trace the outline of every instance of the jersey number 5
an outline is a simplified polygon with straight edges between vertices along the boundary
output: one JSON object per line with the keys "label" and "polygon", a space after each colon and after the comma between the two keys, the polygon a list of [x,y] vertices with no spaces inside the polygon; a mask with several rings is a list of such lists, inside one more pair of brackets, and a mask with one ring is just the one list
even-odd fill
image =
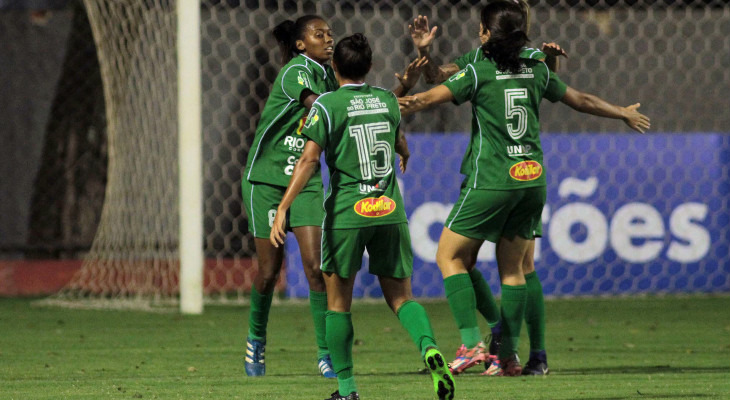
{"label": "jersey number 5", "polygon": [[[390,164],[391,156],[391,148],[388,142],[383,140],[377,140],[377,134],[388,133],[391,131],[389,122],[378,122],[376,123],[362,124],[349,127],[349,135],[355,139],[358,155],[360,168],[363,179],[369,179],[387,176],[391,172],[392,168]],[[376,158],[377,153],[382,153],[382,158]]]}
{"label": "jersey number 5", "polygon": [[[513,139],[519,139],[526,133],[527,127],[527,120],[528,114],[525,107],[515,104],[518,99],[528,99],[527,89],[521,88],[523,89],[505,89],[505,117],[507,121],[506,127],[509,134]],[[513,118],[517,118],[512,124],[508,121]]]}

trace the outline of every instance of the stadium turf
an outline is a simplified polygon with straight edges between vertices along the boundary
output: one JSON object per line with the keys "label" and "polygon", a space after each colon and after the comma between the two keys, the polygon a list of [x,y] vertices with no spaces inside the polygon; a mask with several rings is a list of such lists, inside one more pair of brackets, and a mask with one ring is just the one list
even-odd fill
{"label": "stadium turf", "polygon": [[[0,299],[0,399],[323,399],[336,389],[335,381],[317,377],[316,352],[307,304],[277,304],[272,309],[267,350],[267,377],[246,378],[242,362],[245,340],[247,307],[207,307],[203,316],[186,316],[125,311],[93,311],[35,307],[30,300]],[[546,377],[495,378],[478,376],[483,370],[480,365],[456,377],[457,399],[730,399],[730,297],[692,297],[673,297],[555,300],[547,302],[547,343],[551,374]],[[383,303],[356,303],[353,308],[355,331],[355,371],[362,399],[433,399],[432,385],[415,348],[402,327]],[[450,358],[460,342],[446,302],[425,303],[443,352]],[[527,356],[527,343],[524,327],[520,354]]]}

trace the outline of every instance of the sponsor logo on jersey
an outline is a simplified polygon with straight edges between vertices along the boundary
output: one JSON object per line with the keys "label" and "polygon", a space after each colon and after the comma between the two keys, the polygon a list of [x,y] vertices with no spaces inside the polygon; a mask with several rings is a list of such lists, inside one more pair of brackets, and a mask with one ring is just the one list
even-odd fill
{"label": "sponsor logo on jersey", "polygon": [[532,154],[531,151],[531,145],[516,145],[512,146],[507,146],[507,152],[508,156],[512,157],[521,156],[528,156]]}
{"label": "sponsor logo on jersey", "polygon": [[354,206],[354,211],[359,215],[365,217],[376,218],[385,216],[392,213],[396,207],[395,201],[385,196],[382,196],[377,198],[372,197],[360,200]]}
{"label": "sponsor logo on jersey", "polygon": [[311,87],[310,83],[309,78],[305,72],[304,71],[300,71],[298,74],[297,80],[299,84],[307,87]]}
{"label": "sponsor logo on jersey", "polygon": [[453,75],[449,78],[449,82],[452,82],[458,80],[462,78],[466,75],[466,69],[464,69],[460,71]]}
{"label": "sponsor logo on jersey", "polygon": [[515,164],[510,168],[509,173],[512,178],[519,181],[530,181],[534,180],[538,178],[542,175],[543,169],[540,163],[532,160],[525,160],[527,161],[522,161]]}
{"label": "sponsor logo on jersey", "polygon": [[[312,107],[308,115],[309,116],[304,117],[304,126],[305,128],[309,128],[319,121],[320,118],[318,114],[318,109],[314,107]],[[296,133],[301,134],[301,130],[300,130]]]}

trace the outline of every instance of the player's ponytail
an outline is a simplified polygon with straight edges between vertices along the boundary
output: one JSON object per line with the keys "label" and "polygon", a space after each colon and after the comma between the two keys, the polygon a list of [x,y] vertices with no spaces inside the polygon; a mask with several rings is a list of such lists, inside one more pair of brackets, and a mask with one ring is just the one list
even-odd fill
{"label": "player's ponytail", "polygon": [[297,19],[296,21],[286,20],[278,24],[273,30],[273,34],[279,46],[282,63],[285,64],[289,62],[295,56],[303,52],[296,47],[296,41],[304,39],[304,35],[307,24],[313,20],[324,20],[320,17],[315,15],[306,15]]}
{"label": "player's ponytail", "polygon": [[482,9],[481,16],[482,28],[490,33],[489,39],[481,47],[486,57],[495,62],[499,70],[517,73],[521,68],[520,53],[529,39],[525,31],[526,24],[524,12],[520,6],[510,1],[497,1],[487,5]]}
{"label": "player's ponytail", "polygon": [[333,56],[333,63],[336,64],[338,73],[342,76],[349,79],[358,80],[364,78],[371,68],[372,62],[372,50],[366,37],[360,33],[356,33],[344,38],[338,42],[335,48]]}

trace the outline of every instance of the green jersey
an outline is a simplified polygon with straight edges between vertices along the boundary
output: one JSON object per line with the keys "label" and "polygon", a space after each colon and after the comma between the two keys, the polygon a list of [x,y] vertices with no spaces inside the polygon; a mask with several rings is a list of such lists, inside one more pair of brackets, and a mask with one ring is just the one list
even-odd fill
{"label": "green jersey", "polygon": [[[469,64],[485,60],[486,58],[483,51],[479,47],[457,58],[453,61],[460,69],[464,69]],[[524,47],[520,53],[520,57],[542,61],[545,61],[546,56],[543,52],[537,49]]]}
{"label": "green jersey", "polygon": [[462,163],[461,171],[466,177],[465,186],[477,189],[512,189],[546,185],[543,169],[543,155],[539,134],[539,106],[543,97],[555,103],[562,98],[567,88],[557,75],[550,72],[544,62],[524,58],[522,69],[517,73],[498,70],[494,62],[488,59],[481,62],[470,64],[443,83],[452,93],[456,104],[472,101],[472,128],[470,142]]}
{"label": "green jersey", "polygon": [[403,202],[395,174],[395,142],[398,135],[401,116],[397,100],[393,92],[363,84],[350,84],[319,97],[311,109],[302,134],[317,143],[325,152],[325,159],[330,172],[330,184],[324,200],[325,214],[323,229],[347,229],[407,222]]}
{"label": "green jersey", "polygon": [[[294,166],[301,155],[306,140],[301,134],[306,118],[306,108],[300,101],[300,96],[304,90],[310,90],[317,95],[337,89],[337,84],[334,72],[330,66],[321,64],[300,53],[282,68],[274,82],[272,90],[267,100],[259,122],[248,158],[244,177],[250,181],[286,187],[293,172]],[[305,188],[322,187],[321,174],[319,170]]]}

